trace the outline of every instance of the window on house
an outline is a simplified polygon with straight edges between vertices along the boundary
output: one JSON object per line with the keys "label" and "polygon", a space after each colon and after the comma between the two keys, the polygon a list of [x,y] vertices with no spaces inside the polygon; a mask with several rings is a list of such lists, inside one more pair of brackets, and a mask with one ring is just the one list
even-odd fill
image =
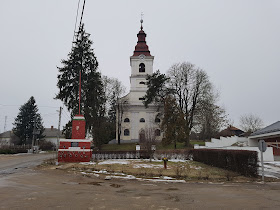
{"label": "window on house", "polygon": [[144,63],[140,63],[139,66],[139,72],[145,72],[145,64]]}
{"label": "window on house", "polygon": [[161,132],[159,129],[156,129],[155,131],[155,135],[158,136],[160,136]]}
{"label": "window on house", "polygon": [[142,118],[141,117],[140,122],[145,122],[145,120],[146,119]]}
{"label": "window on house", "polygon": [[124,121],[125,122],[130,122],[129,118],[125,118]]}
{"label": "window on house", "polygon": [[130,134],[130,133],[129,129],[125,129],[124,132],[124,136],[129,136]]}
{"label": "window on house", "polygon": [[160,119],[159,118],[155,118],[155,122],[158,123],[160,123]]}

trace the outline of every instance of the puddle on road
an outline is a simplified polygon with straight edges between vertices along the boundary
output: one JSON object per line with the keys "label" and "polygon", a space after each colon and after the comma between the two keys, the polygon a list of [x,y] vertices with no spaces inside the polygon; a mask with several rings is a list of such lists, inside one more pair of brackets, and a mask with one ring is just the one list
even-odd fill
{"label": "puddle on road", "polygon": [[167,188],[169,189],[165,189],[169,191],[178,190],[178,188]]}
{"label": "puddle on road", "polygon": [[110,186],[115,188],[119,188],[123,186],[124,185],[115,184],[111,184]]}
{"label": "puddle on road", "polygon": [[104,182],[95,182],[93,180],[93,182],[79,183],[77,184],[84,184],[91,185],[100,186],[102,185],[100,184]]}

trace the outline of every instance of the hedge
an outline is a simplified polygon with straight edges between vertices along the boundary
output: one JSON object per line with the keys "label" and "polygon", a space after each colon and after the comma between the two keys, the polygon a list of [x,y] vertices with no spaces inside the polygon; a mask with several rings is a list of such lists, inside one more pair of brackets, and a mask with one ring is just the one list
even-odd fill
{"label": "hedge", "polygon": [[0,148],[0,154],[10,154],[23,153],[27,153],[28,149],[32,148],[31,147],[31,145],[16,145],[12,146],[6,145],[2,145]]}
{"label": "hedge", "polygon": [[195,161],[205,163],[205,164],[233,171],[245,176],[252,177],[257,177],[258,173],[258,155],[256,151],[236,150],[230,150],[210,149],[194,149],[193,151],[192,149],[193,159]]}

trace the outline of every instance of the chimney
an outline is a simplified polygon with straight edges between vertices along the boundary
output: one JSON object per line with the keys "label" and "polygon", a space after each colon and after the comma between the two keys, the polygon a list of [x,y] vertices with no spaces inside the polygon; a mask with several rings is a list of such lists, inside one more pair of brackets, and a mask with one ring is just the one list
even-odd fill
{"label": "chimney", "polygon": [[51,130],[53,130],[53,126],[51,126]]}

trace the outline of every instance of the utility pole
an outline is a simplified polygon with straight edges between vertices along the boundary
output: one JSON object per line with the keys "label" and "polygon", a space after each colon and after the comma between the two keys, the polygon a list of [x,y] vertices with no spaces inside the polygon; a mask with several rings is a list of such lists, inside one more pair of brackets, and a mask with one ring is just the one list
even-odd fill
{"label": "utility pole", "polygon": [[56,154],[58,155],[59,140],[60,136],[60,131],[61,117],[62,107],[60,107],[59,111],[59,115],[58,130],[57,139]]}
{"label": "utility pole", "polygon": [[33,132],[32,145],[32,153],[34,153],[34,146],[36,131],[36,120],[37,120],[35,116],[34,123]]}
{"label": "utility pole", "polygon": [[5,121],[4,128],[4,132],[6,132],[7,120],[7,116],[5,116]]}

